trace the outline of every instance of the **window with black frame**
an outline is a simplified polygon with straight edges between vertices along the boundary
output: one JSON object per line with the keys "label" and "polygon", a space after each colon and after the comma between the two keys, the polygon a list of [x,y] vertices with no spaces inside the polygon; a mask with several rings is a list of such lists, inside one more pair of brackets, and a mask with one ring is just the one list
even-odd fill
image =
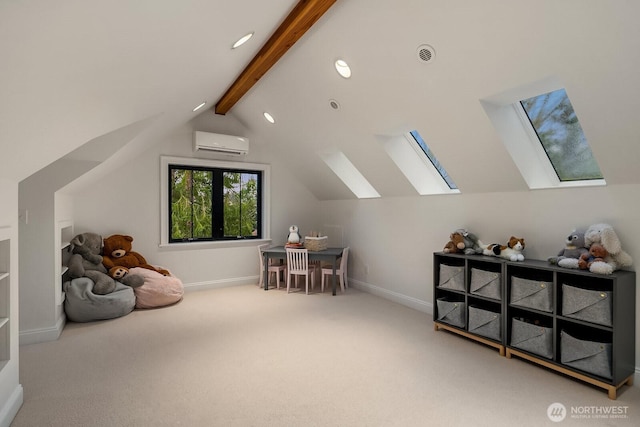
{"label": "window with black frame", "polygon": [[179,165],[170,164],[168,173],[169,181],[169,243],[242,239],[261,239],[261,229],[262,171],[257,171],[234,169]]}

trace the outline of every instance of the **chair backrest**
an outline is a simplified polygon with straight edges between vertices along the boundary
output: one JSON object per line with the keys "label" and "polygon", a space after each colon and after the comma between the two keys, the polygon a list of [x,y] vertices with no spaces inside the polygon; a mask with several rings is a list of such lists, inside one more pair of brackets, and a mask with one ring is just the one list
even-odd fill
{"label": "chair backrest", "polygon": [[344,272],[346,272],[348,260],[349,247],[345,247],[343,250],[342,255],[340,262],[340,266],[339,269]]}
{"label": "chair backrest", "polygon": [[268,248],[269,246],[269,244],[264,244],[257,247],[258,253],[259,262],[260,268],[260,272],[263,272],[264,268],[264,256],[262,252],[262,250]]}
{"label": "chair backrest", "polygon": [[308,249],[302,249],[286,248],[287,260],[287,265],[289,273],[294,274],[308,274]]}

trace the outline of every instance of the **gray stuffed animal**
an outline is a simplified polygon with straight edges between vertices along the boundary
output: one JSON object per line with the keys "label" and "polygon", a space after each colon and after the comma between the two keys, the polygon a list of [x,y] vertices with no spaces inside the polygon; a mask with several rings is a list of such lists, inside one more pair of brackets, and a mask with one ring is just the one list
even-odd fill
{"label": "gray stuffed animal", "polygon": [[565,268],[571,268],[578,269],[578,261],[584,253],[589,253],[585,243],[585,231],[580,229],[575,229],[571,233],[565,240],[565,248],[558,252],[557,256],[548,258],[548,261],[552,264],[556,264]]}
{"label": "gray stuffed animal", "polygon": [[[89,277],[94,283],[93,290],[93,294],[103,295],[108,294],[114,291],[116,287],[116,283],[114,279],[109,276],[106,269],[102,263],[102,256],[100,255],[102,247],[102,237],[95,233],[82,233],[74,237],[71,241],[70,249],[73,253],[67,262],[69,278]],[[129,275],[119,280],[124,284],[131,287],[136,287],[142,285],[144,281],[142,277],[134,275]]]}
{"label": "gray stuffed animal", "polygon": [[463,252],[468,255],[473,254],[478,254],[482,253],[482,248],[479,244],[478,238],[472,233],[465,229],[458,229],[453,233],[458,233],[463,236],[464,246]]}

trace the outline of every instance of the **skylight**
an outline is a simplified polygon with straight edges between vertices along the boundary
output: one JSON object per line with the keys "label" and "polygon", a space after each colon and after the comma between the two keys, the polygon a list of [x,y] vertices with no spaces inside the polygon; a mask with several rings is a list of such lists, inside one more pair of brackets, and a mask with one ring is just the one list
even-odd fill
{"label": "skylight", "polygon": [[333,153],[320,153],[319,155],[329,167],[358,198],[377,198],[381,196],[374,188],[342,152],[335,152]]}
{"label": "skylight", "polygon": [[592,153],[572,105],[564,89],[554,91],[519,101],[521,106],[545,151],[560,181],[569,181],[599,179],[603,178],[597,163]]}
{"label": "skylight", "polygon": [[410,134],[413,138],[422,151],[427,157],[432,164],[447,184],[450,189],[457,189],[457,187],[442,165],[438,161],[435,156],[431,151],[417,130],[415,130],[410,132]]}
{"label": "skylight", "polygon": [[587,141],[570,100],[562,82],[556,76],[550,76],[540,80],[479,100],[501,138],[503,143],[530,189],[596,186],[607,185]]}
{"label": "skylight", "polygon": [[458,188],[444,168],[436,158],[421,136],[418,131],[414,130],[403,135],[387,138],[383,142],[383,146],[386,152],[420,195],[446,194],[459,193]]}

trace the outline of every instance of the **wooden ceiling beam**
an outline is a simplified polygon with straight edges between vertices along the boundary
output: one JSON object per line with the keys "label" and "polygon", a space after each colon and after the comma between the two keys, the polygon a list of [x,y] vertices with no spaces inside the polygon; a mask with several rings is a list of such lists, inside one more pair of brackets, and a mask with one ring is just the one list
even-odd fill
{"label": "wooden ceiling beam", "polygon": [[300,0],[294,8],[274,33],[215,105],[215,113],[223,115],[227,113],[260,79],[305,33],[337,0]]}

